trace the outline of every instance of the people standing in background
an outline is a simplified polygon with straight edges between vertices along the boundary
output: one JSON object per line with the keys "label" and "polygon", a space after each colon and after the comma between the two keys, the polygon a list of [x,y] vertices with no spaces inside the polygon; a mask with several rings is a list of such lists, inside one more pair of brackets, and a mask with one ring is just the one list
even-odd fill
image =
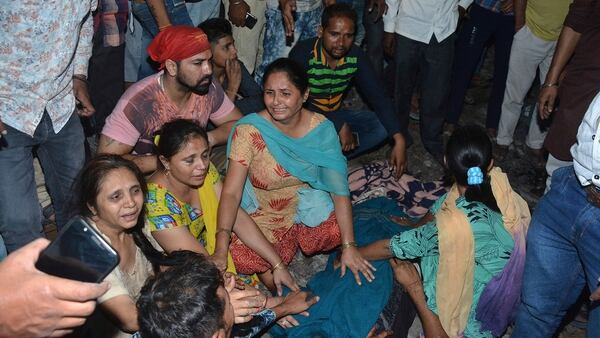
{"label": "people standing in background", "polygon": [[43,168],[45,180],[52,200],[59,230],[67,222],[69,213],[70,189],[75,178],[84,163],[84,135],[79,116],[91,116],[95,111],[89,96],[87,81],[88,61],[92,53],[93,20],[92,13],[96,8],[97,0],[71,1],[57,1],[51,6],[43,6],[36,2],[10,1],[2,4],[0,12],[0,85],[0,231],[9,253],[42,235],[42,217],[35,185],[33,160],[34,148]]}
{"label": "people standing in background", "polygon": [[442,134],[446,111],[445,105],[450,85],[456,36],[455,32],[460,13],[465,12],[472,0],[456,0],[440,2],[436,0],[386,0],[389,9],[384,17],[384,48],[389,55],[393,55],[396,68],[394,78],[394,98],[402,124],[407,126],[414,88],[419,84],[420,99],[419,99],[421,139],[425,148],[439,163],[443,162],[443,149]]}
{"label": "people standing in background", "polygon": [[107,116],[111,113],[124,91],[124,71],[125,33],[127,29],[129,9],[128,0],[99,0],[97,11],[94,15],[94,33],[92,54],[89,62],[88,73],[89,91],[91,99],[96,111],[90,118],[83,119],[86,135],[93,151],[96,145],[96,137],[100,134]]}
{"label": "people standing in background", "polygon": [[452,82],[448,99],[446,121],[452,130],[459,123],[459,119],[463,109],[464,100],[474,72],[480,61],[486,45],[490,40],[494,38],[494,70],[492,87],[487,107],[486,127],[488,134],[492,139],[496,137],[504,94],[511,47],[514,33],[514,17],[512,7],[512,0],[475,0],[469,11],[469,16],[462,27],[458,37],[452,75]]}
{"label": "people standing in background", "polygon": [[577,130],[589,105],[600,88],[600,22],[600,1],[582,0],[575,0],[571,6],[563,27],[545,82],[538,99],[539,112],[542,119],[553,119],[544,143],[544,147],[549,153],[545,168],[549,176],[545,188],[549,189],[552,175],[555,169],[572,165],[571,147],[576,141]]}
{"label": "people standing in background", "polygon": [[[511,49],[508,72],[500,119],[498,127],[496,154],[499,160],[504,159],[513,140],[514,133],[520,117],[524,100],[539,71],[540,82],[543,88],[549,85],[546,81],[546,75],[549,69],[554,51],[570,2],[566,0],[515,0],[514,4],[515,26],[515,33]],[[542,148],[546,132],[542,130],[538,122],[536,109],[532,115],[527,136],[525,142],[531,153],[537,157],[538,163],[542,158]]]}
{"label": "people standing in background", "polygon": [[592,294],[586,333],[587,337],[600,337],[600,310],[597,291],[600,275],[600,252],[597,247],[600,240],[600,159],[598,155],[600,149],[600,123],[600,94],[597,94],[584,116],[577,133],[577,142],[570,148],[574,166],[563,167],[554,171],[549,191],[540,200],[535,209],[527,239],[527,252],[520,304],[511,338],[525,338],[550,337],[554,335],[570,307],[577,301],[583,289],[587,288]]}
{"label": "people standing in background", "polygon": [[322,10],[332,0],[267,0],[267,9],[265,13],[266,21],[266,28],[263,43],[263,58],[261,63],[255,71],[255,81],[260,84],[263,83],[262,77],[268,65],[278,58],[286,57],[294,45],[299,41],[305,40],[317,36]]}
{"label": "people standing in background", "polygon": [[[227,17],[233,25],[232,30],[232,38],[237,42],[236,47],[238,51],[239,60],[247,67],[249,73],[253,74],[257,65],[261,62],[263,51],[263,40],[265,33],[265,26],[266,20],[265,13],[267,6],[267,0],[223,0],[223,4],[227,10]],[[256,23],[251,27],[245,23],[249,15],[256,19]]]}

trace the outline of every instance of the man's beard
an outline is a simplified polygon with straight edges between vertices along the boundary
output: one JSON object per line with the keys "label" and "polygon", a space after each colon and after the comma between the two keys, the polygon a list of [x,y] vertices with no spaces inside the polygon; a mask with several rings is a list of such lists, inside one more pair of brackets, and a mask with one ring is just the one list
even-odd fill
{"label": "man's beard", "polygon": [[[178,76],[177,79],[180,84],[195,93],[199,95],[206,95],[209,91],[211,83],[211,76],[207,76],[205,77],[194,86],[191,85],[186,82],[185,79]],[[204,80],[208,79],[208,80],[204,85]]]}

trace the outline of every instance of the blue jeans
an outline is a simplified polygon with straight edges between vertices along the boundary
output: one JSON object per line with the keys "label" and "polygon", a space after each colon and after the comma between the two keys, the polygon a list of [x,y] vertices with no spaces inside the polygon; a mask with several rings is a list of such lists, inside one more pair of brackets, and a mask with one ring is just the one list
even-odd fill
{"label": "blue jeans", "polygon": [[[527,238],[527,251],[521,299],[514,330],[511,337],[551,337],[561,323],[568,309],[577,299],[586,285],[592,291],[597,288],[600,275],[600,208],[588,203],[586,194],[575,175],[573,166],[558,169],[554,172],[550,190],[539,202],[533,215]],[[587,337],[600,337],[600,302],[595,302],[590,305],[589,319],[587,329]]]}
{"label": "blue jeans", "polygon": [[486,128],[497,129],[501,113],[501,109],[507,78],[510,54],[514,33],[514,16],[493,12],[473,3],[470,10],[470,17],[463,26],[458,38],[453,69],[452,82],[449,98],[446,120],[450,123],[457,124],[463,109],[463,101],[475,70],[480,62],[482,53],[488,41],[494,37],[495,44],[493,83],[487,109]]}
{"label": "blue jeans", "polygon": [[351,152],[343,154],[349,159],[354,158],[371,150],[381,144],[387,139],[388,135],[386,130],[379,120],[376,114],[371,111],[364,111],[340,109],[340,110],[334,112],[326,113],[327,118],[343,121],[349,125],[352,131],[358,133],[359,141],[359,146]]}
{"label": "blue jeans", "polygon": [[1,235],[0,236],[0,263],[7,255],[7,253],[4,241]]}
{"label": "blue jeans", "polygon": [[0,234],[3,238],[7,249],[9,253],[37,238],[42,237],[42,216],[37,194],[34,176],[33,156],[34,148],[42,166],[46,183],[54,208],[58,229],[65,224],[72,213],[71,207],[72,187],[75,178],[84,164],[84,134],[78,115],[74,113],[66,124],[58,133],[54,132],[51,120],[46,112],[36,129],[33,138],[5,124],[8,133],[5,137],[8,146],[0,149]]}
{"label": "blue jeans", "polygon": [[321,18],[322,7],[306,12],[296,12],[295,17],[294,42],[291,46],[287,46],[281,10],[269,8],[265,11],[266,25],[265,34],[263,42],[263,60],[255,72],[255,81],[262,87],[262,78],[267,66],[278,58],[287,57],[291,49],[296,42],[308,39],[317,36]]}
{"label": "blue jeans", "polygon": [[395,74],[394,99],[397,106],[399,117],[404,125],[408,125],[408,119],[412,97],[415,87],[419,83],[421,95],[419,103],[420,111],[420,131],[423,144],[426,150],[434,156],[437,160],[441,161],[443,157],[443,145],[442,134],[445,117],[445,104],[449,90],[454,53],[455,33],[440,42],[433,36],[429,43],[424,43],[396,34],[395,51],[394,59],[396,67]]}

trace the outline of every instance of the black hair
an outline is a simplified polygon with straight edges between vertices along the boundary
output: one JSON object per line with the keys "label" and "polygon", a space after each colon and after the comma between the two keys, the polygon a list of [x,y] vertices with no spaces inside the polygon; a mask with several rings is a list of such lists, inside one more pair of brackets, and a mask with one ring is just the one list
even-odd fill
{"label": "black hair", "polygon": [[[111,172],[118,169],[125,169],[131,172],[136,178],[145,197],[147,190],[146,182],[143,174],[139,168],[131,161],[125,159],[118,155],[106,154],[102,154],[93,158],[84,166],[75,182],[75,192],[74,196],[77,213],[91,219],[94,214],[90,207],[97,208],[97,197],[106,176]],[[166,256],[161,252],[155,249],[144,234],[143,232],[145,212],[145,205],[143,205],[136,225],[128,231],[133,237],[135,243],[156,269],[160,265],[170,265]]]}
{"label": "black hair", "polygon": [[305,93],[308,88],[308,77],[305,70],[302,67],[302,66],[295,61],[289,58],[279,58],[268,65],[264,73],[263,80],[263,89],[265,85],[267,80],[271,74],[281,72],[285,73],[292,84],[303,94]]}
{"label": "black hair", "polygon": [[344,17],[350,19],[353,23],[356,30],[357,24],[357,16],[356,12],[349,4],[343,3],[336,3],[325,7],[325,8],[322,14],[321,21],[321,27],[326,28],[329,24],[331,19],[335,17]]}
{"label": "black hair", "polygon": [[216,292],[223,284],[223,280],[219,271],[213,263],[206,257],[200,254],[189,251],[179,251],[170,255],[181,263],[174,266],[149,278],[142,288],[137,302],[139,331],[140,335],[144,338],[210,338],[214,333],[225,325],[223,319],[225,308],[225,302]]}
{"label": "black hair", "polygon": [[211,18],[199,24],[198,26],[207,36],[210,43],[215,43],[222,38],[229,36],[232,36],[232,27],[229,21],[225,19],[221,18]]}
{"label": "black hair", "polygon": [[164,124],[159,133],[159,140],[156,146],[157,150],[157,154],[169,159],[176,154],[192,139],[198,137],[204,139],[208,143],[208,138],[206,130],[193,120],[177,119]]}
{"label": "black hair", "polygon": [[[490,184],[490,178],[487,172],[493,158],[492,151],[492,144],[488,136],[482,127],[473,125],[466,125],[455,130],[449,139],[446,148],[446,163],[448,168],[456,183],[466,187],[465,195],[466,201],[477,201],[483,203],[489,208],[495,211],[500,212]],[[473,167],[478,167],[484,175],[482,184],[470,185],[468,183],[467,171]]]}

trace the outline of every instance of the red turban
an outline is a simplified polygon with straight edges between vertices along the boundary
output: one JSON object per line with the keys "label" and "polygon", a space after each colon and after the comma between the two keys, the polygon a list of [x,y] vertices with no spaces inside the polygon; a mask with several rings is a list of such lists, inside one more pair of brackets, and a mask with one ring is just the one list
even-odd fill
{"label": "red turban", "polygon": [[210,49],[210,44],[206,35],[201,29],[189,26],[182,26],[171,26],[158,33],[148,47],[147,51],[151,59],[160,64],[160,69],[164,68],[165,61],[169,59],[173,61],[180,61]]}

